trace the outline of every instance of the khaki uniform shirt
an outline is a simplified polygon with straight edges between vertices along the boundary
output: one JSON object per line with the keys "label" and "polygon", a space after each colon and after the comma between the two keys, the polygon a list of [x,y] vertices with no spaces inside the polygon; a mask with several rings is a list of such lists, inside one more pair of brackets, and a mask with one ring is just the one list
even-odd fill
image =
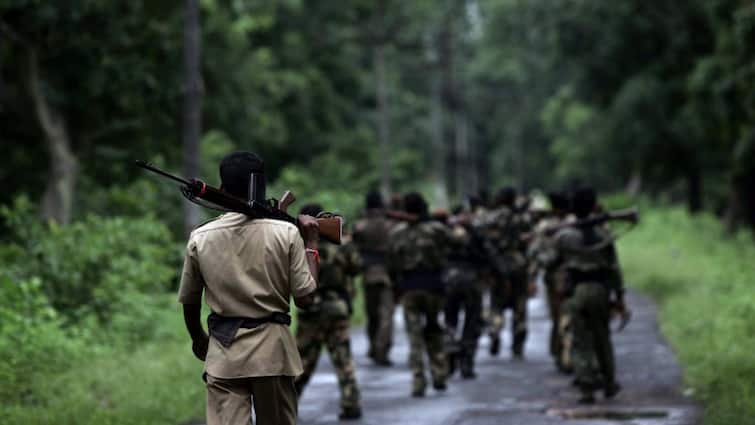
{"label": "khaki uniform shirt", "polygon": [[[303,241],[295,225],[278,220],[260,219],[252,220],[240,213],[229,213],[191,232],[187,248],[179,292],[179,301],[184,304],[200,304],[203,290],[207,303],[213,312],[223,316],[261,318],[276,312],[288,313],[290,309],[289,301],[292,296],[296,298],[308,295],[317,288],[308,267]],[[209,375],[220,378],[276,376],[296,376],[302,373],[302,366],[295,340],[286,325],[267,323],[252,329],[239,329],[236,338],[229,348],[224,347],[211,337],[204,369]]]}

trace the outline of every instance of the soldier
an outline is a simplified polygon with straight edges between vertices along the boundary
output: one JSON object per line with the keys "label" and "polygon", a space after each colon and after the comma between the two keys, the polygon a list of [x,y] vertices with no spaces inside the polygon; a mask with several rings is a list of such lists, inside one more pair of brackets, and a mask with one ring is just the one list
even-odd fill
{"label": "soldier", "polygon": [[[574,286],[574,293],[571,303],[573,326],[573,360],[576,384],[579,388],[581,393],[580,403],[593,403],[595,390],[602,388],[606,398],[613,398],[621,389],[615,378],[615,368],[613,348],[610,336],[610,321],[612,306],[622,314],[628,314],[623,297],[623,282],[612,237],[606,229],[600,225],[588,226],[575,226],[558,231],[556,238],[559,254],[567,271],[570,284]],[[586,218],[596,209],[596,196],[593,188],[580,188],[575,192],[573,200],[573,210],[578,220]],[[593,365],[597,361],[598,369]]]}
{"label": "soldier", "polygon": [[427,205],[419,193],[409,193],[404,198],[404,207],[406,212],[416,218],[399,224],[391,231],[388,257],[389,271],[399,293],[404,312],[405,323],[410,345],[410,353],[409,364],[413,374],[412,397],[424,397],[426,389],[426,379],[424,367],[424,357],[427,353],[434,388],[438,391],[446,391],[447,366],[443,343],[443,330],[437,318],[443,306],[443,292],[442,273],[447,261],[448,230],[443,224],[429,219]]}
{"label": "soldier", "polygon": [[565,195],[559,192],[550,192],[548,196],[551,207],[550,213],[539,221],[532,233],[532,238],[528,250],[528,254],[531,260],[531,274],[541,274],[545,285],[551,323],[550,339],[549,343],[550,353],[558,369],[564,372],[570,368],[569,357],[564,354],[563,332],[561,328],[562,316],[562,304],[568,295],[567,290],[566,273],[563,267],[559,267],[557,260],[558,253],[556,247],[554,235],[551,230],[568,220],[569,201]]}
{"label": "soldier", "polygon": [[368,356],[377,364],[383,366],[390,366],[389,352],[392,345],[394,301],[392,286],[386,264],[386,256],[388,245],[388,234],[395,223],[387,218],[382,197],[379,192],[373,191],[367,194],[365,217],[357,221],[354,227],[354,242],[359,248],[363,264],[363,282],[369,346]]}
{"label": "soldier", "polygon": [[516,190],[512,187],[503,187],[496,196],[495,208],[484,215],[478,225],[492,243],[502,266],[496,268],[495,281],[491,288],[490,326],[489,331],[491,340],[490,355],[498,355],[500,348],[500,332],[504,326],[504,314],[506,309],[512,309],[512,345],[511,350],[513,358],[522,358],[527,334],[527,304],[530,292],[527,280],[526,244],[522,236],[529,229],[529,224],[524,216],[518,213],[515,207],[516,199]]}
{"label": "soldier", "polygon": [[[320,283],[315,295],[314,304],[298,311],[298,327],[296,336],[298,349],[303,361],[303,372],[295,381],[297,392],[300,397],[315,370],[323,345],[327,348],[338,379],[341,396],[341,412],[338,418],[346,420],[361,418],[360,395],[355,375],[355,368],[351,353],[349,332],[352,300],[355,293],[352,280],[353,276],[359,273],[361,266],[359,255],[351,243],[345,242],[341,247],[330,243],[322,243],[320,247]],[[323,211],[321,205],[311,204],[301,208],[301,214],[315,217]]]}
{"label": "soldier", "polygon": [[[178,298],[183,305],[185,323],[193,342],[191,347],[196,357],[204,361],[207,393],[207,425],[249,425],[253,407],[259,425],[295,424],[297,417],[297,400],[293,379],[302,372],[301,362],[294,338],[286,327],[290,322],[289,301],[292,296],[297,306],[305,307],[313,302],[317,276],[318,238],[317,222],[312,217],[300,216],[300,230],[292,224],[278,220],[254,219],[239,213],[228,213],[192,231],[187,245]],[[242,199],[264,200],[264,165],[262,159],[250,152],[236,152],[225,157],[220,165],[221,190]],[[209,338],[201,326],[201,304],[203,291],[212,312],[208,318]],[[258,182],[250,196],[249,180]]]}
{"label": "soldier", "polygon": [[[485,264],[485,255],[474,231],[471,226],[472,220],[471,214],[457,211],[456,215],[449,220],[452,231],[450,245],[449,263],[444,274],[444,281],[446,289],[446,302],[444,314],[447,335],[446,348],[448,353],[449,369],[449,375],[453,374],[457,363],[463,378],[470,379],[477,377],[474,371],[474,361],[482,324],[482,286],[479,271]],[[464,321],[461,338],[457,337],[459,314],[463,308],[464,314]]]}

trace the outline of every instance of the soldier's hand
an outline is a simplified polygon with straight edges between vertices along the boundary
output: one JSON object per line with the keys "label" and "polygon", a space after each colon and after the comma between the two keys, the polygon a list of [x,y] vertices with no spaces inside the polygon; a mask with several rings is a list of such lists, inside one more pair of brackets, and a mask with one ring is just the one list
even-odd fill
{"label": "soldier's hand", "polygon": [[195,356],[201,361],[205,361],[208,350],[209,342],[209,337],[205,336],[204,338],[197,338],[192,341],[192,350]]}
{"label": "soldier's hand", "polygon": [[303,239],[304,239],[305,245],[316,244],[319,240],[319,224],[315,218],[307,215],[298,215],[299,228]]}

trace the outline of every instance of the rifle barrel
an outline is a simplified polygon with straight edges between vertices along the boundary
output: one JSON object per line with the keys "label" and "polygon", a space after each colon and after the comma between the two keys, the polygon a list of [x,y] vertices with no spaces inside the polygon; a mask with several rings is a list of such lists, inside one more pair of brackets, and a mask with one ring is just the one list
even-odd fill
{"label": "rifle barrel", "polygon": [[192,183],[180,177],[171,174],[158,168],[147,162],[140,160],[136,160],[135,163],[138,166],[142,168],[160,175],[173,180],[184,185],[188,186]]}

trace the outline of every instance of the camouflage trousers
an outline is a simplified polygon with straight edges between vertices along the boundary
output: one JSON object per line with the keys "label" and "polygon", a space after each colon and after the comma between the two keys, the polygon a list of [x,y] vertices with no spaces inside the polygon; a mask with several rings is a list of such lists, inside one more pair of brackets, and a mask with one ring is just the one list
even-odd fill
{"label": "camouflage trousers", "polygon": [[546,275],[547,301],[551,323],[549,346],[551,355],[558,369],[563,372],[569,372],[572,368],[571,359],[572,335],[572,325],[571,304],[566,291],[565,284],[550,279]]}
{"label": "camouflage trousers", "polygon": [[447,366],[443,340],[443,330],[438,321],[438,317],[443,305],[443,296],[438,293],[422,290],[409,290],[402,295],[402,302],[406,329],[410,347],[409,358],[409,365],[413,375],[413,392],[424,392],[426,385],[424,358],[426,353],[429,361],[431,375],[434,386],[445,386],[447,375]]}
{"label": "camouflage trousers", "polygon": [[515,273],[509,281],[494,284],[491,289],[491,304],[489,322],[489,334],[493,340],[497,340],[505,324],[505,310],[512,309],[512,321],[511,325],[512,339],[512,352],[515,354],[521,354],[523,350],[527,334],[527,305],[529,297],[527,290],[527,277],[526,273]]}
{"label": "camouflage trousers", "polygon": [[610,334],[610,307],[608,290],[601,283],[582,283],[577,285],[573,299],[573,360],[576,384],[584,390],[590,390],[600,386],[614,383],[615,375],[615,364],[613,346]]}
{"label": "camouflage trousers", "polygon": [[355,375],[355,367],[350,347],[350,340],[349,333],[350,327],[348,319],[325,319],[304,317],[300,316],[296,333],[297,345],[302,360],[304,372],[295,381],[297,394],[301,395],[316,368],[323,345],[327,348],[338,379],[341,396],[341,408],[360,408],[360,394]]}
{"label": "camouflage trousers", "polygon": [[549,313],[549,317],[551,321],[551,326],[549,342],[549,350],[552,357],[558,362],[561,351],[561,336],[559,330],[559,324],[561,316],[561,310],[562,298],[556,286],[553,282],[549,282],[546,287],[546,294]]}
{"label": "camouflage trousers", "polygon": [[369,357],[379,362],[388,362],[389,352],[392,344],[393,330],[394,297],[392,289],[388,285],[378,284],[376,285],[364,285],[367,333],[369,340]]}
{"label": "camouflage trousers", "polygon": [[[474,373],[474,361],[482,326],[482,292],[472,274],[473,279],[463,282],[455,282],[447,285],[444,315],[446,327],[446,350],[449,362],[449,374],[454,372],[457,361],[464,377],[471,377]],[[464,321],[460,339],[457,335],[458,331],[459,316],[462,309],[464,313]]]}
{"label": "camouflage trousers", "polygon": [[574,303],[573,296],[562,300],[559,310],[559,315],[557,319],[557,333],[559,342],[557,356],[557,364],[561,371],[568,372],[573,371],[573,344],[574,336],[573,327],[574,323],[573,319]]}

